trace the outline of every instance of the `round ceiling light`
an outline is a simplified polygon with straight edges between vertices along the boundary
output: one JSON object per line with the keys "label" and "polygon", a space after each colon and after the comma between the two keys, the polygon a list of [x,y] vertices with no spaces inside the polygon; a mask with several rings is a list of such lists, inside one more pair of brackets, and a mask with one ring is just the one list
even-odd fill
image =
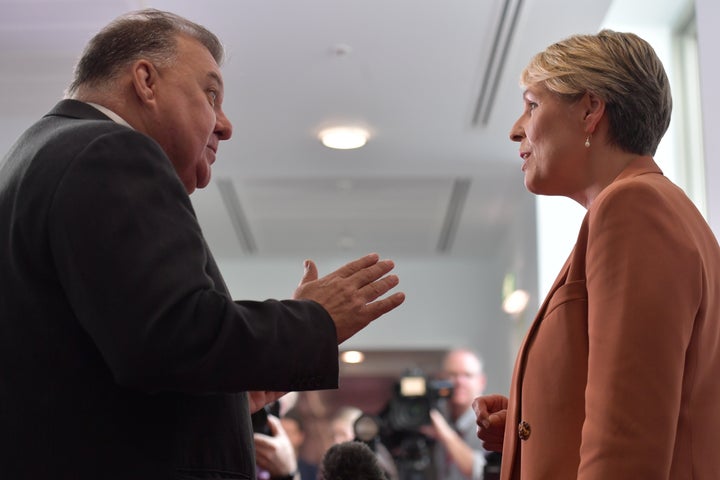
{"label": "round ceiling light", "polygon": [[336,149],[354,149],[364,146],[368,140],[369,134],[366,129],[351,127],[335,127],[321,131],[319,137],[325,147]]}
{"label": "round ceiling light", "polygon": [[356,364],[361,363],[365,360],[365,356],[361,351],[348,350],[350,351],[345,351],[340,354],[340,358],[342,362],[350,364]]}

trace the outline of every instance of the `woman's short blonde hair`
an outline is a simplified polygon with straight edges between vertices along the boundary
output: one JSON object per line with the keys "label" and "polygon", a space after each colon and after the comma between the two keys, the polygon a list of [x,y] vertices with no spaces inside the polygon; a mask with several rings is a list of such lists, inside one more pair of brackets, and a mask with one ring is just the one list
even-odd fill
{"label": "woman's short blonde hair", "polygon": [[634,34],[603,30],[595,35],[575,35],[556,43],[534,56],[521,75],[521,85],[528,86],[540,84],[560,96],[575,99],[589,92],[605,100],[609,123],[609,141],[628,152],[644,155],[654,155],[660,141],[669,126],[672,107],[671,91],[664,67],[653,49],[646,41]]}

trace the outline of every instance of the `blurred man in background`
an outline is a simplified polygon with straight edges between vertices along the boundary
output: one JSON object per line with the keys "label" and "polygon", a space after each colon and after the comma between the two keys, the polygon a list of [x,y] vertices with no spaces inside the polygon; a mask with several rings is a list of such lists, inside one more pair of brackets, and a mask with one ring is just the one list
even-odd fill
{"label": "blurred man in background", "polygon": [[477,436],[476,417],[472,409],[472,401],[483,393],[486,383],[482,362],[478,354],[468,349],[460,348],[450,351],[443,360],[442,377],[452,382],[453,392],[444,405],[440,405],[439,410],[432,409],[430,413],[432,425],[423,432],[436,439],[434,454],[437,480],[447,480],[482,479],[486,461],[485,456],[487,452],[482,447],[482,443]]}

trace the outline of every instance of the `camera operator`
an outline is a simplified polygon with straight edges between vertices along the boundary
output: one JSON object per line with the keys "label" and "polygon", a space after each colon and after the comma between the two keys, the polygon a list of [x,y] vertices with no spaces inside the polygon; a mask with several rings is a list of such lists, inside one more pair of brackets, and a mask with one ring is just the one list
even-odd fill
{"label": "camera operator", "polygon": [[482,443],[477,436],[476,417],[472,409],[472,401],[482,394],[486,384],[486,378],[483,372],[482,361],[477,354],[467,349],[454,349],[447,354],[443,362],[442,376],[453,384],[453,394],[436,409],[430,410],[431,426],[422,427],[423,433],[435,439],[434,458],[437,479],[452,480],[471,479],[475,480],[482,479],[487,453],[482,447]]}

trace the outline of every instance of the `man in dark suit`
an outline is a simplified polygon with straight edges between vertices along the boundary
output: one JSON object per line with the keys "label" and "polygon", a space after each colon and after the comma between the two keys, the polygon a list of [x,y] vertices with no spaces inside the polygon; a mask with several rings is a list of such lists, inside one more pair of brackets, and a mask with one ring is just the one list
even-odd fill
{"label": "man in dark suit", "polygon": [[219,142],[231,137],[232,128],[223,111],[222,48],[216,36],[200,26],[167,12],[148,10],[120,17],[92,39],[79,62],[67,97],[19,138],[0,166],[0,479],[251,479],[255,477],[250,413],[288,391],[337,387],[337,346],[379,316],[403,303],[402,292],[380,298],[398,284],[391,261],[382,261],[374,254],[363,257],[320,279],[314,262],[306,261],[305,273],[291,301],[232,301],[200,230],[188,194],[207,185]]}

